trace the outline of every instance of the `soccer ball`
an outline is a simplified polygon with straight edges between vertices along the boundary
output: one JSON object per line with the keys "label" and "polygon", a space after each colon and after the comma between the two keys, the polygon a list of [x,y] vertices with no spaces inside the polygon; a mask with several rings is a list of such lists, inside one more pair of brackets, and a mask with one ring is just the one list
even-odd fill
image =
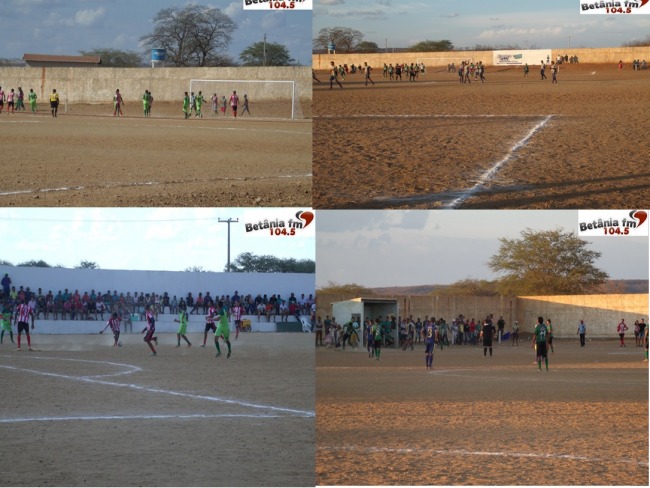
{"label": "soccer ball", "polygon": [[120,340],[118,343],[118,347],[122,347],[122,343]]}

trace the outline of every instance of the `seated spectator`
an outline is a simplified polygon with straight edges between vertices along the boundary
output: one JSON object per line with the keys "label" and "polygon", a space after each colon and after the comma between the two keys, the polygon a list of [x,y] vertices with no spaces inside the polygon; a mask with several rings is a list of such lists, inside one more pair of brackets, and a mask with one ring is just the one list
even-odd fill
{"label": "seated spectator", "polygon": [[267,322],[270,322],[271,315],[273,318],[273,322],[275,322],[276,312],[276,310],[274,306],[270,303],[269,302],[266,306],[266,312]]}
{"label": "seated spectator", "polygon": [[262,315],[266,315],[266,305],[263,303],[259,303],[257,306],[257,314],[258,322],[260,322],[260,316]]}
{"label": "seated spectator", "polygon": [[281,322],[288,322],[289,310],[289,308],[286,302],[287,301],[282,300],[280,304],[280,312]]}

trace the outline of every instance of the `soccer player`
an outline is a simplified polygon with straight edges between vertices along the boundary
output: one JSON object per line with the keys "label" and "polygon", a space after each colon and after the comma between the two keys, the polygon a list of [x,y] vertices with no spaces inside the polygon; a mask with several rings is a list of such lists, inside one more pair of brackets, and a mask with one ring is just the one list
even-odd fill
{"label": "soccer player", "polygon": [[16,111],[21,111],[19,110],[25,111],[24,100],[24,93],[22,89],[22,87],[18,87],[18,92],[16,102]]}
{"label": "soccer player", "polygon": [[196,111],[196,97],[194,93],[195,92],[190,92],[190,112],[189,110],[190,117],[193,110]]}
{"label": "soccer player", "polygon": [[585,325],[584,320],[580,320],[580,323],[578,327],[577,334],[579,334],[581,347],[584,347],[585,345],[586,327],[586,323]]}
{"label": "soccer player", "polygon": [[541,371],[541,363],[543,357],[545,361],[546,371],[548,371],[547,342],[548,344],[548,331],[544,321],[543,317],[538,317],[538,324],[535,326],[532,344],[532,347],[536,347],[536,352],[539,371]]}
{"label": "soccer player", "polygon": [[219,113],[218,112],[219,99],[216,93],[214,93],[212,97],[210,99],[212,103],[212,110],[213,116],[215,116]]}
{"label": "soccer player", "polygon": [[643,341],[645,345],[645,357],[644,361],[647,362],[648,362],[649,341],[648,328],[649,327],[646,327],[644,331],[644,336]]}
{"label": "soccer player", "polygon": [[223,338],[228,348],[227,358],[231,357],[231,345],[229,338],[230,331],[228,317],[226,308],[224,306],[222,301],[218,301],[218,315],[214,315],[212,318],[218,320],[219,323],[215,332],[215,346],[217,350],[217,353],[215,357],[219,357],[221,354],[219,343],[219,337]]}
{"label": "soccer player", "polygon": [[437,341],[437,329],[435,325],[435,321],[432,319],[426,322],[424,326],[425,346],[425,356],[426,368],[427,370],[432,369],[433,356],[434,352],[435,344]]}
{"label": "soccer player", "polygon": [[236,91],[233,91],[233,93],[230,97],[230,103],[233,115],[236,119],[237,114],[237,110],[239,99],[238,95],[237,95]]}
{"label": "soccer player", "polygon": [[628,330],[628,326],[625,323],[623,318],[619,324],[618,323],[617,330],[621,343],[620,342],[620,347],[626,347],[624,341],[624,339],[625,331]]}
{"label": "soccer player", "polygon": [[35,92],[30,87],[30,91],[28,95],[28,98],[32,112],[34,115],[37,111],[37,96]]}
{"label": "soccer player", "polygon": [[186,335],[188,319],[188,315],[186,310],[181,310],[179,313],[179,318],[174,320],[176,322],[180,324],[177,333],[177,346],[175,347],[180,347],[180,340],[182,337],[190,348],[191,344]]}
{"label": "soccer player", "polygon": [[1,115],[4,106],[5,96],[5,92],[3,91],[1,85],[0,87],[0,113]]}
{"label": "soccer player", "polygon": [[206,316],[206,320],[203,343],[200,347],[206,347],[207,335],[209,331],[216,332],[216,326],[214,322],[214,316],[216,315],[217,311],[212,301],[208,305],[207,315]]}
{"label": "soccer player", "polygon": [[13,332],[11,327],[12,317],[12,313],[7,303],[4,303],[2,313],[0,316],[1,329],[0,334],[0,344],[2,343],[6,331],[9,333],[10,339],[12,344],[14,343]]}
{"label": "soccer player", "polygon": [[114,341],[113,347],[119,347],[120,326],[121,320],[117,312],[113,312],[111,316],[107,322],[104,328],[98,333],[102,334],[110,325],[111,330],[113,331]]}
{"label": "soccer player", "polygon": [[10,108],[13,115],[14,111],[14,105],[15,93],[13,87],[7,95],[7,113],[9,113]]}
{"label": "soccer player", "polygon": [[493,354],[492,340],[495,332],[495,327],[490,321],[486,320],[481,330],[479,339],[480,338],[484,339],[483,340],[484,357],[487,357],[487,352],[489,348],[490,358]]}
{"label": "soccer player", "polygon": [[336,66],[335,65],[334,61],[330,61],[330,90],[331,88],[332,90],[334,81],[338,84],[341,89],[343,88],[342,84],[338,81],[338,70]]}
{"label": "soccer player", "polygon": [[148,90],[145,90],[145,91],[142,98],[143,103],[143,107],[144,117],[149,117],[150,105],[150,95]]}
{"label": "soccer player", "polygon": [[235,340],[237,339],[241,328],[242,322],[242,315],[245,309],[240,305],[239,301],[235,301],[231,309],[231,314],[233,315],[236,329],[236,335]]}
{"label": "soccer player", "polygon": [[158,341],[156,336],[154,336],[155,332],[155,318],[153,313],[151,309],[151,305],[146,305],[145,310],[145,314],[146,326],[141,333],[146,333],[144,339],[143,339],[147,344],[152,351],[151,356],[156,356],[157,352],[152,343],[153,341],[158,346]]}
{"label": "soccer player", "polygon": [[381,346],[382,342],[382,324],[378,317],[376,321],[373,325],[371,329],[371,334],[372,336],[374,353],[376,360],[380,359]]}
{"label": "soccer player", "polygon": [[187,119],[189,118],[191,113],[190,104],[190,99],[187,91],[185,92],[184,93],[183,104],[183,108],[184,118]]}
{"label": "soccer player", "polygon": [[365,86],[367,86],[369,81],[374,85],[375,84],[370,75],[371,75],[372,68],[365,62],[364,61],[365,81]]}
{"label": "soccer player", "polygon": [[51,112],[53,117],[57,117],[59,102],[59,95],[56,91],[56,89],[53,89],[52,93],[50,95],[50,100]]}
{"label": "soccer player", "polygon": [[547,319],[546,323],[548,332],[548,344],[550,347],[551,352],[554,353],[553,342],[553,330],[551,322],[551,319]]}
{"label": "soccer player", "polygon": [[250,115],[249,104],[249,100],[247,96],[247,94],[245,94],[243,100],[243,108],[241,114],[242,115],[247,112],[249,113],[249,117]]}
{"label": "soccer player", "polygon": [[17,324],[17,351],[21,351],[21,342],[22,332],[24,331],[26,335],[28,346],[28,350],[32,352],[31,341],[29,330],[29,321],[31,317],[31,328],[34,328],[34,311],[26,304],[23,298],[16,309],[14,320]]}
{"label": "soccer player", "polygon": [[119,113],[119,116],[124,116],[122,112],[121,107],[123,103],[123,99],[121,94],[117,88],[113,99],[114,101],[114,112],[113,116],[115,116]]}
{"label": "soccer player", "polygon": [[515,346],[515,342],[518,347],[519,331],[519,325],[517,321],[515,321],[512,327],[512,346]]}
{"label": "soccer player", "polygon": [[220,108],[223,115],[225,116],[226,114],[227,100],[225,96],[222,96],[221,102],[221,106]]}
{"label": "soccer player", "polygon": [[557,72],[559,68],[553,61],[551,68],[552,78],[552,83],[558,83],[557,78]]}
{"label": "soccer player", "polygon": [[196,115],[194,116],[198,117],[203,118],[202,111],[202,105],[204,101],[204,98],[202,94],[202,91],[199,91],[199,92],[195,99]]}

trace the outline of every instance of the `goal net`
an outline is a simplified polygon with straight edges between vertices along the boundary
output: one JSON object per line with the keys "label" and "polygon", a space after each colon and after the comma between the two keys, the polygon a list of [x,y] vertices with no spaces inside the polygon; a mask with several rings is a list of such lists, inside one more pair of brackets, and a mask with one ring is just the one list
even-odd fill
{"label": "goal net", "polygon": [[[191,79],[190,84],[190,91],[197,95],[201,91],[205,101],[203,113],[205,117],[210,111],[215,116],[224,116],[222,109],[224,97],[226,102],[225,115],[231,115],[230,98],[235,90],[239,98],[238,114],[242,114],[244,107],[244,96],[247,96],[249,109],[251,117],[272,118],[286,118],[291,119],[304,118],[300,104],[300,98],[295,81],[245,80],[219,80]],[[213,111],[213,105],[211,98],[216,94],[218,99],[217,112]]]}

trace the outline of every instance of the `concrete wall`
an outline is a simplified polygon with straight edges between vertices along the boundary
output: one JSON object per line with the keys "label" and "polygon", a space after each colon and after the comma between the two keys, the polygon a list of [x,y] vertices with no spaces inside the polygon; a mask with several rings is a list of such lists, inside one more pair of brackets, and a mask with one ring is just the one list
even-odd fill
{"label": "concrete wall", "polygon": [[[514,320],[518,321],[523,332],[532,332],[538,316],[549,318],[553,321],[555,336],[561,338],[574,337],[580,319],[584,320],[588,327],[588,336],[592,338],[611,338],[616,336],[615,329],[622,317],[632,327],[635,321],[644,318],[648,324],[648,294],[619,294],[609,295],[544,296],[540,297],[473,297],[463,296],[457,297],[435,296],[386,296],[381,298],[398,299],[399,313],[403,316],[411,315],[422,318],[426,316],[443,317],[449,322],[460,314],[468,318],[481,319],[492,313],[496,318],[503,315],[509,329]],[[319,293],[317,297],[317,316],[332,315],[332,303],[356,298],[339,294],[331,295]],[[337,317],[337,321],[342,322],[350,318]]]}
{"label": "concrete wall", "polygon": [[212,296],[232,295],[236,289],[242,295],[251,294],[255,297],[257,293],[269,295],[278,294],[287,299],[293,291],[298,298],[303,293],[307,296],[315,293],[315,274],[271,273],[235,273],[150,271],[104,270],[22,267],[0,266],[0,276],[8,273],[16,289],[22,286],[36,292],[40,286],[46,294],[50,289],[55,295],[66,288],[72,292],[77,289],[81,294],[92,289],[103,292],[115,290],[119,293],[133,292],[156,293],[160,294],[167,292],[170,296],[185,297],[189,291],[195,298],[201,291],[204,295],[208,290]]}
{"label": "concrete wall", "polygon": [[[6,90],[20,86],[27,93],[31,87],[42,102],[48,101],[50,92],[55,88],[60,95],[61,102],[76,103],[110,103],[115,92],[119,88],[126,103],[140,101],[145,89],[152,91],[155,101],[169,102],[182,100],[184,92],[189,91],[190,79],[242,80],[296,80],[296,90],[302,100],[311,100],[312,87],[310,67],[192,68],[32,68],[0,67],[0,85]],[[266,85],[266,92],[252,87],[247,93],[251,99],[262,100],[279,96],[274,90],[269,90],[270,85]]]}
{"label": "concrete wall", "polygon": [[[415,63],[420,59],[424,59],[425,65],[430,66],[446,67],[449,63],[453,62],[457,65],[464,60],[470,60],[475,63],[480,61],[487,66],[493,66],[493,51],[454,51],[450,52],[414,53],[347,54],[338,53],[334,55],[324,54],[315,54],[312,58],[313,68],[319,70],[328,69],[330,61],[335,61],[336,64],[361,65],[366,62],[377,70],[385,63],[389,64],[404,63]],[[579,63],[617,63],[622,59],[627,65],[636,59],[650,61],[650,46],[627,48],[623,47],[611,48],[551,49],[551,60],[555,60],[558,55],[578,56]]]}

